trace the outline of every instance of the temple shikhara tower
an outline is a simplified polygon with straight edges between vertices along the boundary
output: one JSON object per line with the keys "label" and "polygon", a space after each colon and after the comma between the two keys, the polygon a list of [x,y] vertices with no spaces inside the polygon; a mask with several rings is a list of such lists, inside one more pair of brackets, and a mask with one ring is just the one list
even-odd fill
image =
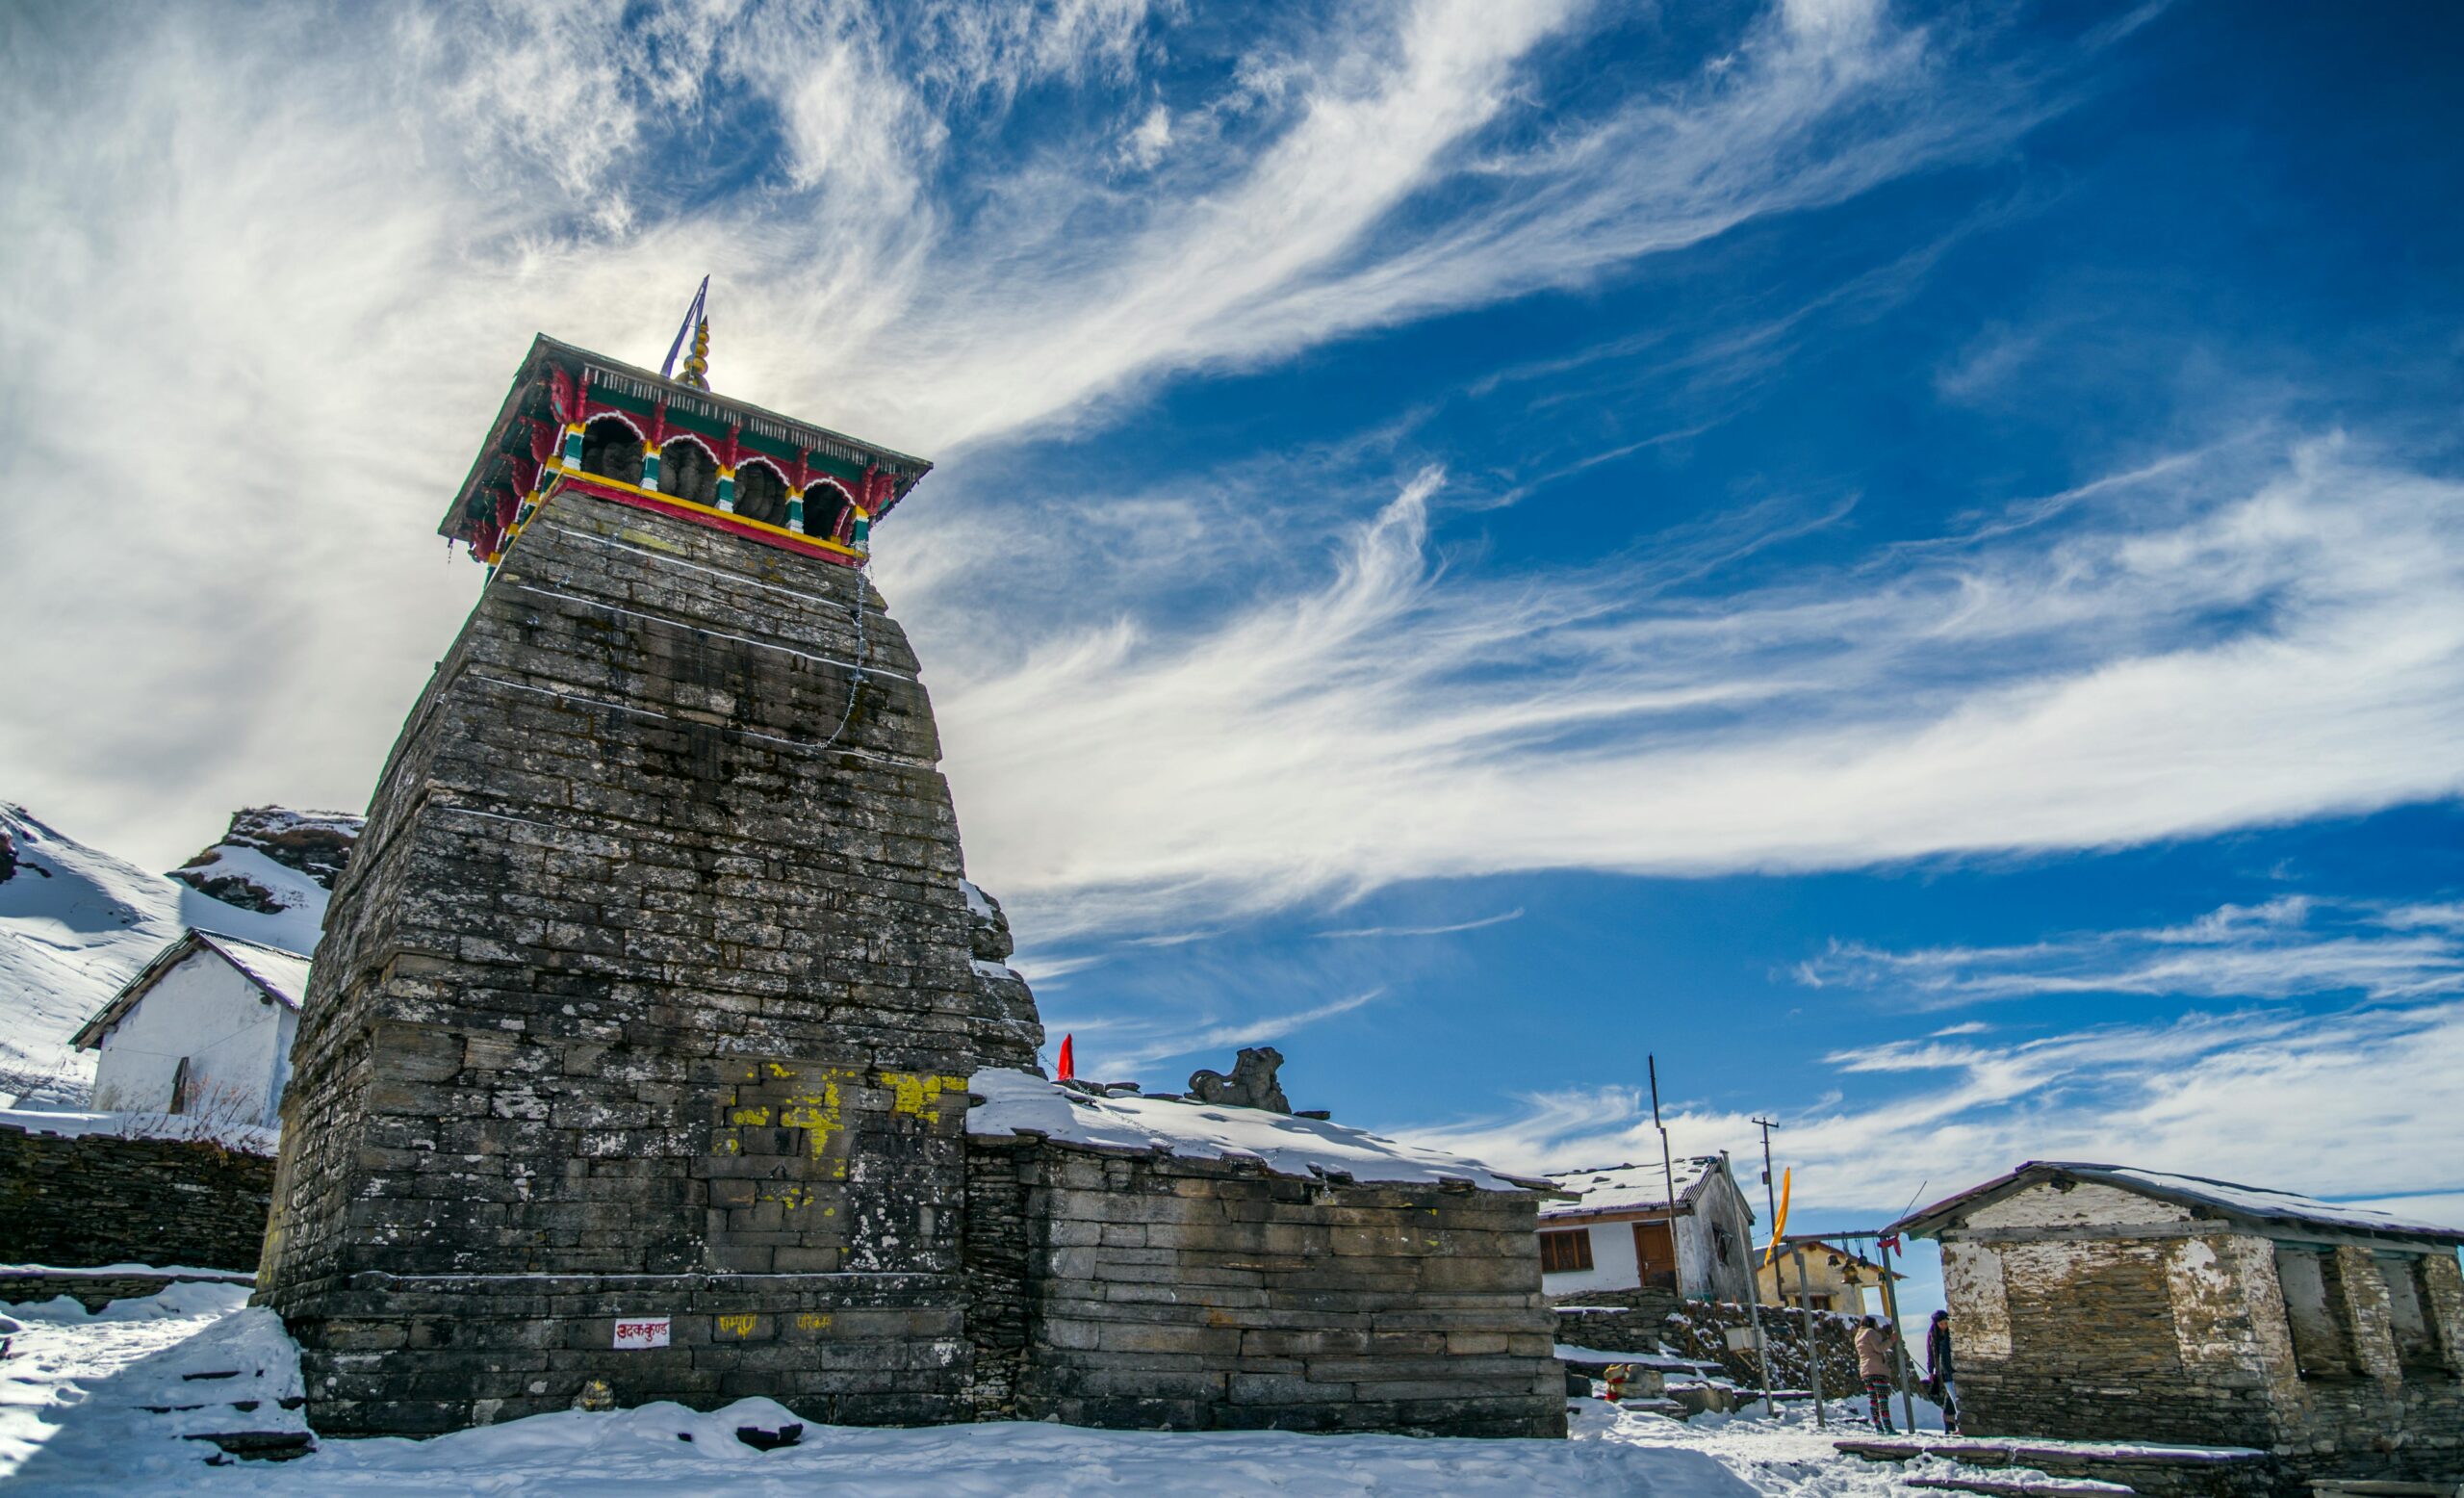
{"label": "temple shikhara tower", "polygon": [[404,723],[330,909],[298,1029],[259,1293],[301,1344],[311,1423],[324,1434],[424,1434],[582,1405],[774,1397],[808,1419],[870,1424],[1042,1416],[1107,1425],[1560,1433],[1565,1420],[1533,1231],[1540,1183],[1285,1111],[1279,1088],[1187,1099],[1042,1078],[1040,1023],[997,907],[964,881],[959,833],[918,662],[861,569],[874,529],[929,469],[926,462],[709,392],[700,338],[679,381],[542,337],[533,344],[441,528],[490,566],[475,607]]}
{"label": "temple shikhara tower", "polygon": [[[978,973],[955,817],[916,659],[860,568],[869,532],[930,465],[541,338],[531,349],[442,529],[496,567],[475,611],[416,707],[380,779],[360,854],[337,892],[298,1039],[263,1286],[306,1348],[313,1416],[329,1433],[435,1431],[574,1403],[578,1373],[614,1380],[618,1398],[715,1399],[764,1391],[845,1420],[923,1420],[953,1413],[962,1366],[959,1274],[965,1077],[982,1067],[1032,1067],[1040,1030],[1022,986]],[[642,1346],[615,1358],[613,1317],[639,1324]]]}

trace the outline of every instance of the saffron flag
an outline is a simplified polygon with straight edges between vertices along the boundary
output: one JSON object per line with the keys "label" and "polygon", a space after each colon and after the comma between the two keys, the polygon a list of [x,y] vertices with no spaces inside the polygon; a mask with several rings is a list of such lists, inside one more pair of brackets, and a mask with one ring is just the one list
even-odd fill
{"label": "saffron flag", "polygon": [[1771,1243],[1766,1254],[1765,1267],[1769,1269],[1776,1261],[1776,1255],[1782,1240],[1789,1208],[1792,1169],[1784,1171],[1780,1199]]}
{"label": "saffron flag", "polygon": [[1057,1080],[1074,1080],[1074,1060],[1073,1036],[1065,1033],[1061,1046],[1057,1066]]}

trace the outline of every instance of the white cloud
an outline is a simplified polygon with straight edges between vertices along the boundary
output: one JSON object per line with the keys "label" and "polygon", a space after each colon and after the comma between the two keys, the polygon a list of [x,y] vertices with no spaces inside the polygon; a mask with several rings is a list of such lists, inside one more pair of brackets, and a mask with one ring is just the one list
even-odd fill
{"label": "white cloud", "polygon": [[1386,991],[1379,986],[1300,1010],[1207,1025],[1195,1029],[1126,1025],[1116,1022],[1108,1027],[1112,1034],[1102,1064],[1109,1075],[1118,1076],[1160,1060],[1256,1046],[1274,1041],[1314,1023],[1357,1010],[1382,997]]}
{"label": "white cloud", "polygon": [[[1782,1114],[1773,1142],[1778,1162],[1795,1168],[1797,1200],[1807,1209],[1882,1221],[1920,1189],[1934,1200],[2031,1159],[2096,1160],[2192,1174],[2340,1199],[2458,1191],[2464,1180],[2464,1003],[2311,1016],[2263,1011],[2189,1017],[2169,1023],[2115,1026],[1997,1046],[1888,1043],[1832,1058],[1851,1078],[1940,1073],[1903,1091],[1865,1090]],[[1398,1131],[1511,1168],[1534,1169],[1657,1152],[1648,1108],[1628,1089],[1580,1088],[1526,1098],[1521,1115]],[[1728,1149],[1743,1159],[1759,1145],[1747,1117],[1696,1109],[1668,1115],[1675,1148],[1687,1153]]]}
{"label": "white cloud", "polygon": [[[1638,81],[1634,96],[1533,136],[1532,50],[1588,19],[1569,5],[1423,0],[1387,13],[1280,20],[1242,58],[1174,58],[1184,74],[1215,72],[1170,119],[1170,146],[1138,194],[1114,182],[1121,111],[1157,102],[1159,39],[1181,18],[1128,0],[936,8],[500,3],[379,17],[309,6],[115,16],[60,11],[0,19],[20,76],[0,108],[13,139],[44,142],[0,163],[0,210],[15,227],[0,260],[0,392],[18,436],[0,456],[0,485],[15,497],[76,491],[80,514],[108,514],[110,544],[23,497],[0,513],[9,557],[0,630],[43,648],[10,652],[0,764],[11,789],[92,837],[158,863],[181,856],[233,806],[253,798],[356,804],[400,713],[471,595],[425,535],[531,330],[652,359],[699,275],[714,273],[715,377],[729,391],[926,452],[1084,414],[1168,372],[1276,358],[1355,331],[1568,281],[2004,139],[2039,106],[2009,77],[1956,90],[1926,65],[1949,41],[1882,24],[1758,20],[1717,76]],[[1108,101],[1084,125],[1012,119],[1015,100],[1042,87]]]}
{"label": "white cloud", "polygon": [[[2022,946],[1998,948],[1944,947],[1894,952],[1835,941],[1824,955],[1800,965],[1795,975],[1808,986],[1883,990],[1899,1002],[1934,1007],[2048,994],[2088,994],[2275,998],[2348,991],[2380,1000],[2403,1000],[2464,994],[2464,930],[2420,918],[2422,909],[2287,895],[2251,907],[2227,904],[2185,925],[2087,933]],[[1937,1035],[1964,1034],[1967,1027],[1955,1026]]]}
{"label": "white cloud", "polygon": [[1445,935],[1487,928],[1521,918],[1525,913],[1522,907],[1494,916],[1446,924],[1411,926],[1382,926],[1323,931],[1317,934],[1320,939],[1372,939]]}
{"label": "white cloud", "polygon": [[[1216,912],[1270,909],[1409,879],[1567,866],[1665,874],[1841,867],[1948,853],[2097,848],[2455,794],[2464,776],[2452,747],[2464,723],[2464,489],[2322,439],[2264,462],[2226,452],[2143,467],[2119,485],[1980,520],[1973,532],[1707,601],[1688,588],[1699,559],[1686,546],[1637,563],[1522,577],[1447,569],[1426,539],[1445,477],[1425,470],[1349,535],[1320,580],[1281,581],[1194,628],[1122,614],[990,657],[932,641],[938,705],[975,862],[1048,940],[1201,904]],[[2313,958],[2354,968],[2399,952],[2386,943],[2324,944]]]}

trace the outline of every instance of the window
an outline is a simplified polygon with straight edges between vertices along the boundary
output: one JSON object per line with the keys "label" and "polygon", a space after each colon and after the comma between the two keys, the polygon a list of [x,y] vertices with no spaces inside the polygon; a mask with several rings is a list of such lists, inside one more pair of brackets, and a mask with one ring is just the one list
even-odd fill
{"label": "window", "polygon": [[1594,1264],[1588,1228],[1570,1231],[1542,1232],[1539,1236],[1543,1274],[1570,1273],[1592,1270]]}
{"label": "window", "polygon": [[2385,1285],[2391,1313],[2391,1328],[2400,1364],[2405,1371],[2435,1372],[2443,1368],[2437,1330],[2426,1311],[2428,1299],[2423,1278],[2424,1259],[2420,1255],[2374,1254],[2376,1269]]}
{"label": "window", "polygon": [[1734,1256],[1734,1244],[1732,1236],[1725,1225],[1713,1223],[1712,1231],[1716,1256],[1720,1263],[1732,1263]]}
{"label": "window", "polygon": [[1832,1310],[1834,1306],[1834,1298],[1830,1293],[1810,1294],[1805,1297],[1805,1304],[1810,1310],[1825,1312]]}
{"label": "window", "polygon": [[2281,1244],[2275,1248],[2275,1258],[2297,1371],[2303,1379],[2346,1377],[2357,1372],[2346,1313],[2340,1267],[2331,1250]]}
{"label": "window", "polygon": [[689,438],[678,438],[667,443],[661,450],[660,489],[675,498],[705,506],[716,506],[717,462],[702,444]]}
{"label": "window", "polygon": [[845,492],[833,483],[817,482],[805,490],[805,533],[815,536],[835,539],[852,501]]}
{"label": "window", "polygon": [[766,463],[755,461],[742,464],[735,474],[734,512],[747,518],[771,525],[784,527],[787,485],[778,471]]}
{"label": "window", "polygon": [[192,1085],[190,1058],[182,1057],[174,1069],[167,1112],[176,1115],[188,1113],[191,1105]]}
{"label": "window", "polygon": [[643,467],[643,444],[640,437],[627,422],[612,416],[603,416],[591,422],[584,430],[580,467],[587,473],[598,475],[630,485],[639,485]]}

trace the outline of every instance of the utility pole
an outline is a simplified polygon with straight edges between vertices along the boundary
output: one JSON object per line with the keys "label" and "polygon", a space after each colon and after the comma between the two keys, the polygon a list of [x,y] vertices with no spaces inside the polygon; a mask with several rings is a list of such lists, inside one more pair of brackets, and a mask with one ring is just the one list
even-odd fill
{"label": "utility pole", "polygon": [[[1781,1312],[1780,1325],[1784,1329],[1786,1321],[1787,1297],[1778,1249],[1779,1219],[1770,1141],[1774,1121],[1758,1116],[1750,1119],[1760,1130],[1764,1162],[1762,1176],[1774,1237],[1769,1258],[1774,1277],[1775,1296]],[[1766,1343],[1762,1356],[1766,1406],[1775,1423],[1780,1423],[1782,1414],[1772,1384],[1769,1354]],[[1760,1333],[1758,1315],[1758,1269],[1756,1269],[1757,1332]]]}
{"label": "utility pole", "polygon": [[1673,1180],[1673,1163],[1667,1131],[1662,1122],[1656,1079],[1656,1055],[1647,1055],[1655,1126],[1659,1134],[1662,1145],[1664,1177],[1672,1251],[1676,1240],[1674,1227],[1677,1211],[1677,1197]]}
{"label": "utility pole", "polygon": [[1896,1371],[1905,1430],[1912,1433],[1916,1429],[1912,1388],[1912,1375],[1895,1293],[1894,1275],[1891,1265],[1891,1237],[1879,1234],[1876,1240],[1882,1277],[1882,1297],[1886,1315],[1890,1325],[1893,1364]]}

